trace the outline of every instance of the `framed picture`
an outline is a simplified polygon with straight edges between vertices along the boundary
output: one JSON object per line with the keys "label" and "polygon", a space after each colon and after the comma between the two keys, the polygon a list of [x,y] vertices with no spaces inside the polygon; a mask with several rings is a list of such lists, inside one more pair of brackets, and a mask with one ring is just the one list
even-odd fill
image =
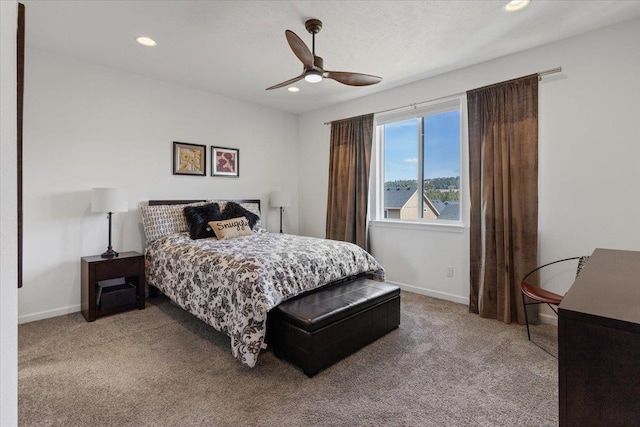
{"label": "framed picture", "polygon": [[206,176],[206,146],[173,141],[173,175],[187,175]]}
{"label": "framed picture", "polygon": [[220,147],[211,146],[211,157],[212,163],[211,176],[220,176],[239,177],[239,149]]}

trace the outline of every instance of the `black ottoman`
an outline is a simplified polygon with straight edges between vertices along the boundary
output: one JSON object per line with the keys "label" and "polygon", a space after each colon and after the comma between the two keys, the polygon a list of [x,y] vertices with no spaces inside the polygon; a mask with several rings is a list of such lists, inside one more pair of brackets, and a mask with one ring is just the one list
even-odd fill
{"label": "black ottoman", "polygon": [[282,303],[271,311],[268,327],[269,341],[276,356],[285,359],[301,368],[307,376],[312,377],[322,369],[354,352],[399,326],[400,322],[400,290],[398,286],[363,278],[349,282],[320,289]]}

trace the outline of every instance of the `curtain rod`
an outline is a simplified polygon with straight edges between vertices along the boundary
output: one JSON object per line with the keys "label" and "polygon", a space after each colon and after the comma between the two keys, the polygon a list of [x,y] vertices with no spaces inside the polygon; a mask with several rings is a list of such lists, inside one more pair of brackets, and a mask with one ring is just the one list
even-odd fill
{"label": "curtain rod", "polygon": [[[457,96],[463,95],[467,91],[429,100],[416,103],[409,104],[404,106],[383,110],[372,113],[374,114],[379,114],[393,111],[416,106],[441,100],[452,97]],[[555,67],[557,68],[550,69],[543,71],[537,73],[539,81],[543,76],[558,73],[562,71],[562,67]],[[324,125],[329,125],[333,122],[324,122]],[[334,121],[340,121],[346,119],[338,119]]]}

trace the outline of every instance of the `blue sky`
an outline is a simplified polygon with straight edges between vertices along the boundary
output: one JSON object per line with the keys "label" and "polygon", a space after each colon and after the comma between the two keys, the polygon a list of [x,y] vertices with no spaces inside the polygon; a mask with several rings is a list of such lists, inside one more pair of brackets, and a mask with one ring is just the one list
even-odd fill
{"label": "blue sky", "polygon": [[[425,163],[424,167],[425,178],[452,177],[460,175],[460,114],[458,110],[432,115],[425,117]],[[418,167],[418,119],[411,119],[403,121],[385,125],[385,182],[390,181],[408,179],[417,179]]]}

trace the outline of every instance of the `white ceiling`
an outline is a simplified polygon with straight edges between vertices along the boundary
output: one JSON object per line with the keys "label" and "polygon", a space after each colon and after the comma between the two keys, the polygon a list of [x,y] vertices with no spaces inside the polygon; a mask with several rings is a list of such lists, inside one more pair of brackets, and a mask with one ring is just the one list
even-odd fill
{"label": "white ceiling", "polygon": [[[535,0],[523,11],[512,13],[503,12],[505,1],[149,1],[26,1],[26,46],[65,55],[182,85],[295,113],[306,112],[547,43],[618,22],[640,17],[640,1],[587,1]],[[289,48],[284,35],[285,28],[294,31],[311,49],[311,35],[305,31],[304,22],[311,18],[321,19],[324,27],[316,37],[316,54],[324,58],[325,69],[366,73],[383,77],[381,84],[365,87],[351,87],[326,79],[317,84],[297,82],[300,92],[291,94],[285,88],[269,91],[264,88],[300,75],[303,66]],[[133,40],[142,34],[155,39],[158,45],[152,48],[142,47]]]}

